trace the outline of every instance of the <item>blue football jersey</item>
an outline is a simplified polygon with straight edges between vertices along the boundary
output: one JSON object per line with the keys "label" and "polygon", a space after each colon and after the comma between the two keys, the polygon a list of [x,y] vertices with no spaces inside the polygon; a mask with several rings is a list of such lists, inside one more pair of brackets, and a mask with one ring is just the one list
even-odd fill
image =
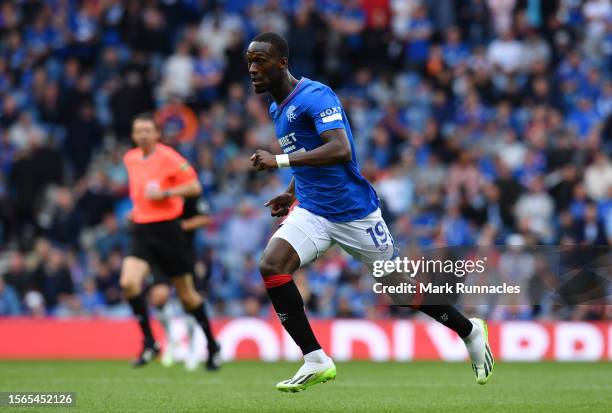
{"label": "blue football jersey", "polygon": [[270,107],[270,114],[274,122],[278,140],[283,152],[287,154],[312,150],[324,144],[320,134],[327,130],[336,129],[345,129],[351,148],[352,156],[350,162],[328,166],[303,166],[291,167],[295,182],[295,193],[301,207],[334,222],[347,222],[363,218],[378,208],[378,197],[373,187],[360,173],[355,154],[352,132],[346,115],[336,94],[326,85],[303,77],[288,97],[280,104],[273,102]]}

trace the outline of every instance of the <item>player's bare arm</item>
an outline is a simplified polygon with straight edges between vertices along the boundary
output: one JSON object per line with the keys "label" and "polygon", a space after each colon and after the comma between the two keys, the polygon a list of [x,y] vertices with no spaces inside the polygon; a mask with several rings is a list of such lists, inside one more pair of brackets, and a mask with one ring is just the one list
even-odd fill
{"label": "player's bare arm", "polygon": [[[337,128],[325,131],[320,135],[325,143],[322,145],[310,151],[289,154],[289,162],[291,166],[326,166],[349,162],[351,159],[351,149],[348,138],[344,129]],[[252,165],[258,170],[273,169],[278,167],[276,156],[267,151],[262,150],[258,150],[251,156]]]}
{"label": "player's bare arm", "polygon": [[195,179],[189,182],[167,189],[163,190],[160,188],[155,186],[147,187],[145,190],[145,194],[148,199],[155,200],[161,200],[165,199],[169,197],[194,197],[200,195],[202,190],[199,180]]}
{"label": "player's bare arm", "polygon": [[181,220],[181,228],[185,231],[193,231],[199,228],[205,227],[211,224],[213,220],[212,218],[206,215],[198,215],[191,218]]}

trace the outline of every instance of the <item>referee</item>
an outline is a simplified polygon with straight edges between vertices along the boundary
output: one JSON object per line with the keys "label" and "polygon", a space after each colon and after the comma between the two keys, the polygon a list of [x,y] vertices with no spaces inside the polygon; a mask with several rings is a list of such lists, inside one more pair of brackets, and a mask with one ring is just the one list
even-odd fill
{"label": "referee", "polygon": [[[143,349],[133,365],[138,366],[146,364],[159,354],[160,347],[153,337],[148,315],[146,299],[143,290],[144,281],[153,266],[159,269],[169,277],[186,312],[191,314],[205,333],[210,331],[210,324],[204,308],[202,296],[195,290],[192,271],[193,260],[189,243],[181,227],[179,219],[183,212],[183,198],[198,196],[202,191],[194,170],[183,157],[171,148],[160,143],[160,131],[151,114],[141,114],[134,118],[132,126],[132,137],[137,147],[128,151],[123,158],[128,173],[130,196],[133,203],[131,243],[128,255],[123,262],[120,283],[124,293],[138,321],[144,337]],[[214,339],[209,339],[207,344],[209,357],[218,358],[220,347]]]}

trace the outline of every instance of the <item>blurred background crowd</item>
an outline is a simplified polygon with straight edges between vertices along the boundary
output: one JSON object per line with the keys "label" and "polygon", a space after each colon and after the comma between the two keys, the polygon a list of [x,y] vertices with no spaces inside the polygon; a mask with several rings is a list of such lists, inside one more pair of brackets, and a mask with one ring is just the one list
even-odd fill
{"label": "blurred background crowd", "polygon": [[[269,97],[255,96],[250,89],[244,53],[250,39],[262,30],[284,33],[290,44],[290,72],[329,84],[340,95],[352,127],[362,172],[378,189],[384,215],[402,255],[417,256],[431,247],[511,244],[515,247],[497,254],[490,271],[531,288],[542,284],[547,272],[529,250],[532,245],[611,245],[612,233],[612,5],[607,0],[51,0],[1,1],[0,21],[0,315],[66,316],[81,315],[130,316],[117,281],[128,238],[126,215],[130,208],[122,155],[130,146],[131,117],[143,111],[155,111],[166,142],[179,150],[197,169],[214,222],[197,233],[198,276],[207,278],[210,307],[217,316],[264,315],[271,313],[257,268],[260,254],[277,223],[262,204],[287,186],[290,172],[253,173],[248,157],[258,148],[280,153],[268,114]],[[363,267],[334,248],[323,258],[295,275],[312,315],[322,317],[388,316],[393,310],[376,304],[383,298],[373,295]],[[540,294],[533,306],[479,309],[499,318],[536,318],[611,319],[612,313],[603,298],[596,306],[557,307]]]}

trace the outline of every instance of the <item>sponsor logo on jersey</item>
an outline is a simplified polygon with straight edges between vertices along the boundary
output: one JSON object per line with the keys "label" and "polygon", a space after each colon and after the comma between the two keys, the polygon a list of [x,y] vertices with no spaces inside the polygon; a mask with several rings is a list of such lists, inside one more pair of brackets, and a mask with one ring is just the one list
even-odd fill
{"label": "sponsor logo on jersey", "polygon": [[305,151],[305,148],[299,146],[297,142],[297,138],[295,136],[295,132],[292,132],[278,139],[279,144],[284,153],[303,152]]}
{"label": "sponsor logo on jersey", "polygon": [[298,141],[295,137],[295,132],[292,132],[278,139],[279,145],[282,147],[284,147],[294,143]]}
{"label": "sponsor logo on jersey", "polygon": [[342,122],[342,112],[341,107],[337,106],[335,107],[329,108],[321,112],[319,115],[322,120],[323,123],[326,123],[338,120]]}

